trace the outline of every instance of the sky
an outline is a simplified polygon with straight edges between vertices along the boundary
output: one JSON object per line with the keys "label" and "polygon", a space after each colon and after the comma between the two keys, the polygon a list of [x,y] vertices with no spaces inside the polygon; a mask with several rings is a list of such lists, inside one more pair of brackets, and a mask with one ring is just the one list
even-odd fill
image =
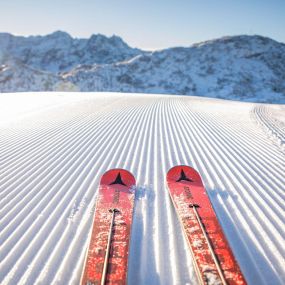
{"label": "sky", "polygon": [[59,30],[66,31],[74,37],[87,38],[91,35],[100,33],[107,36],[118,35],[131,46],[149,50],[166,48],[176,46],[190,46],[191,44],[224,36],[246,34],[250,35],[257,34],[271,38],[281,42],[285,42],[285,0],[8,0],[0,0],[0,32],[7,32],[17,35],[44,35]]}

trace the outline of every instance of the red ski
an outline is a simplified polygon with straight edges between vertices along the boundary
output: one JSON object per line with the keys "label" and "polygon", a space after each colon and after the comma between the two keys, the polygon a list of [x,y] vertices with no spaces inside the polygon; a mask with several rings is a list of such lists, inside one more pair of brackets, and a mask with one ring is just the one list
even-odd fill
{"label": "red ski", "polygon": [[90,242],[85,262],[84,269],[81,280],[81,284],[88,285],[118,284],[122,285],[127,283],[127,270],[129,249],[130,237],[133,213],[135,192],[133,188],[136,184],[135,179],[131,173],[123,169],[113,169],[106,172],[102,177],[100,182],[99,191],[97,199],[93,225]]}
{"label": "red ski", "polygon": [[189,166],[175,166],[168,171],[167,176],[167,183],[170,195],[182,226],[185,235],[189,245],[198,279],[200,284],[246,284],[245,280],[238,264],[235,259],[217,218],[202,182],[201,178],[198,172]]}

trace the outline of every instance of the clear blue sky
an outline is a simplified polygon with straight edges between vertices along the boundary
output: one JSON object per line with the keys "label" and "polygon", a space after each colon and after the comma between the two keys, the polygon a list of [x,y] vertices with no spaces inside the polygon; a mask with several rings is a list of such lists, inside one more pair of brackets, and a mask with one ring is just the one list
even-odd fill
{"label": "clear blue sky", "polygon": [[146,49],[157,49],[175,46],[189,46],[190,44],[227,35],[250,34],[259,34],[285,43],[285,0],[0,0],[0,32],[8,32],[19,35],[43,35],[58,30],[66,31],[76,37],[88,37],[92,34],[100,33],[109,36],[114,34],[122,37],[129,45]]}

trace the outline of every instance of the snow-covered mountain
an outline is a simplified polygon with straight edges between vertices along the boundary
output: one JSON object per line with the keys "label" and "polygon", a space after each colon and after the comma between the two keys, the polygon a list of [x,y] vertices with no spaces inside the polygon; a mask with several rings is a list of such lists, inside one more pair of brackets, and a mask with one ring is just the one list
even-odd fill
{"label": "snow-covered mountain", "polygon": [[56,86],[59,86],[59,82],[62,81],[60,77],[52,73],[46,72],[39,70],[33,68],[25,64],[18,60],[13,59],[8,61],[4,64],[0,65],[0,92],[8,92],[12,90],[16,90],[20,92],[28,90],[30,91],[49,90],[55,90]]}
{"label": "snow-covered mountain", "polygon": [[[16,37],[9,34],[0,34],[0,63],[7,65],[7,59],[15,58],[26,66],[32,67],[35,72],[42,70],[56,77],[55,84],[36,84],[29,81],[23,72],[16,80],[18,84],[14,85],[15,77],[6,79],[3,84],[0,80],[0,88],[1,92],[32,90],[44,91],[57,90],[103,91],[153,93],[192,95],[259,102],[285,103],[285,44],[260,36],[242,36],[226,37],[193,45],[187,48],[178,47],[152,52],[147,52],[131,48],[118,37],[114,36],[109,38],[102,35],[94,35],[87,39],[74,39],[65,32],[56,32],[50,35],[33,37]],[[4,69],[0,69],[0,78]],[[12,80],[9,84],[6,80]]]}
{"label": "snow-covered mountain", "polygon": [[0,61],[5,62],[6,58],[14,57],[26,64],[34,68],[56,73],[69,70],[74,67],[80,64],[103,64],[116,62],[125,60],[142,53],[140,50],[131,48],[118,37],[114,36],[108,38],[103,35],[93,35],[88,39],[79,39],[73,38],[67,33],[58,31],[46,36],[40,36],[20,37],[5,33],[0,34]]}

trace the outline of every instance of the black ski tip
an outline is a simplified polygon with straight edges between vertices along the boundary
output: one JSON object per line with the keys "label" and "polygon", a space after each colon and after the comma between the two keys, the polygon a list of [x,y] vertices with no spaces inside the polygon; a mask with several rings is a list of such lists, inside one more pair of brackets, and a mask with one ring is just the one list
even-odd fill
{"label": "black ski tip", "polygon": [[187,177],[183,169],[181,169],[181,171],[179,179],[175,181],[178,182],[182,181],[195,182],[193,180]]}
{"label": "black ski tip", "polygon": [[115,180],[113,181],[115,182],[110,183],[110,185],[119,184],[120,185],[127,186],[122,180],[120,172],[119,172]]}

